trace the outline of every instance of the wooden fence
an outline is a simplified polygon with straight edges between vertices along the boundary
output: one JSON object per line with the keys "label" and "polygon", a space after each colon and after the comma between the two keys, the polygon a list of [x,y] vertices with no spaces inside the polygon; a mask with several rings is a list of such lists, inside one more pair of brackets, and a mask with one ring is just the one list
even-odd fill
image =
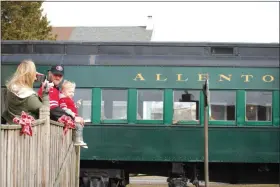
{"label": "wooden fence", "polygon": [[63,134],[63,125],[59,123],[49,120],[49,105],[44,103],[44,105],[40,110],[40,119],[35,122],[32,126],[33,136],[20,136],[21,126],[19,125],[0,125],[0,186],[3,187],[79,187],[80,147],[73,146],[72,135],[72,129],[69,129],[65,137]]}

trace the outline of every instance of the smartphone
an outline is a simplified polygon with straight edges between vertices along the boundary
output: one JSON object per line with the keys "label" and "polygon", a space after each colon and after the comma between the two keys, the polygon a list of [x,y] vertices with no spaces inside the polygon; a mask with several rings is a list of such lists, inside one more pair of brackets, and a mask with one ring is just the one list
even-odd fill
{"label": "smartphone", "polygon": [[36,81],[39,82],[44,82],[47,78],[47,76],[43,74],[37,72],[36,75]]}

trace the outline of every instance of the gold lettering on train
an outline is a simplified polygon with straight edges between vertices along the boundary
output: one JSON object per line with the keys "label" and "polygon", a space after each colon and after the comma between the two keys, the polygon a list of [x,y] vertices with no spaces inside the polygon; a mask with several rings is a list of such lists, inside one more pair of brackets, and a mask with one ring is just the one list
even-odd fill
{"label": "gold lettering on train", "polygon": [[241,78],[245,77],[244,83],[245,82],[250,82],[249,77],[253,78],[253,75],[241,75]]}
{"label": "gold lettering on train", "polygon": [[209,77],[208,74],[198,74],[198,81],[204,81]]}
{"label": "gold lettering on train", "polygon": [[[226,74],[220,73],[222,74],[216,74],[216,75],[218,79],[215,79],[219,82],[231,82],[232,78],[234,78],[234,75],[230,74]],[[152,80],[165,82],[171,77],[168,77],[172,75],[167,75],[166,77],[166,74],[156,73],[158,74],[153,74],[155,75],[155,79]],[[275,81],[275,77],[272,75],[267,74],[265,75],[261,75],[260,77],[264,83],[270,83],[274,81]],[[184,82],[188,81],[188,78],[186,74],[177,73],[176,75],[176,79],[175,80],[173,79],[171,80],[178,82]],[[251,74],[243,74],[240,79],[247,83],[252,82],[252,81],[254,78],[255,77]],[[205,81],[208,77],[209,79],[209,74],[207,73],[198,73],[198,80],[196,81]],[[142,73],[137,73],[134,79],[132,80],[137,81],[146,81]],[[172,76],[174,79],[174,74]]]}
{"label": "gold lettering on train", "polygon": [[145,80],[141,73],[138,73],[134,79],[132,80],[137,81],[137,80],[144,81]]}
{"label": "gold lettering on train", "polygon": [[156,74],[156,81],[166,81],[167,79],[168,78],[162,79],[161,80],[161,75],[163,74]]}
{"label": "gold lettering on train", "polygon": [[231,76],[233,75],[230,74],[227,76],[223,74],[219,74],[220,79],[219,80],[221,83],[223,81],[222,78],[228,81],[231,81]]}
{"label": "gold lettering on train", "polygon": [[266,82],[273,82],[274,81],[274,77],[271,75],[264,75],[262,78],[263,81]]}
{"label": "gold lettering on train", "polygon": [[183,81],[187,81],[188,79],[188,78],[184,80],[182,80],[182,75],[184,74],[177,74],[177,80],[175,80],[180,82]]}

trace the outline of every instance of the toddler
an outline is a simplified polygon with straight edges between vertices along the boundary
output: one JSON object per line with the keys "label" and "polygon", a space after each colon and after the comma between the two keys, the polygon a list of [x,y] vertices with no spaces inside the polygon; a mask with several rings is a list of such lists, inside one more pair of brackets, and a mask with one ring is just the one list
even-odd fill
{"label": "toddler", "polygon": [[[74,101],[73,98],[75,90],[76,84],[72,82],[65,80],[62,85],[61,93],[60,93],[59,97],[59,102],[60,108],[61,108],[66,111],[66,113],[70,114],[71,116],[76,117],[78,116],[78,111]],[[82,124],[78,123],[76,123],[76,127],[74,145],[83,146],[84,148],[88,148],[86,143],[83,140],[83,135],[82,130],[83,132],[83,128]]]}

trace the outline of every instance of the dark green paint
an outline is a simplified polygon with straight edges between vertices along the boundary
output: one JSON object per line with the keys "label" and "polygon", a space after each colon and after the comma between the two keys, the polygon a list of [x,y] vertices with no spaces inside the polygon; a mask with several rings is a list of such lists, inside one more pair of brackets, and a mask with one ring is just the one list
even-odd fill
{"label": "dark green paint", "polygon": [[173,112],[173,90],[171,89],[165,89],[164,92],[164,108],[163,106],[164,112],[163,110],[164,114],[164,123],[165,125],[172,124]]}
{"label": "dark green paint", "polygon": [[236,124],[236,122],[234,121],[229,121],[215,120],[209,120],[209,125],[224,126],[235,126]]}
{"label": "dark green paint", "polygon": [[[175,67],[121,67],[87,66],[67,66],[65,69],[65,79],[71,80],[77,82],[77,88],[88,88],[92,89],[92,125],[85,127],[84,132],[85,141],[89,144],[89,149],[82,149],[82,159],[142,161],[203,161],[203,149],[204,99],[203,92],[200,90],[199,121],[180,121],[177,125],[172,125],[173,107],[173,98],[172,89],[178,88],[185,89],[194,89],[201,90],[203,82],[197,82],[198,77],[196,73],[204,73],[208,72],[210,75],[210,93],[212,89],[237,89],[236,98],[236,121],[221,121],[209,120],[209,162],[252,162],[279,163],[279,141],[280,137],[279,124],[280,119],[279,115],[280,111],[279,102],[279,69],[275,68],[245,68]],[[273,107],[272,122],[249,121],[245,121],[245,91],[250,89],[261,90],[273,90]],[[137,88],[164,88],[164,116],[163,120],[137,120],[136,116],[137,110]],[[101,89],[106,87],[117,88],[128,88],[128,101],[127,120],[101,120]],[[2,86],[10,75],[15,71],[16,66],[10,66],[4,65],[1,70]],[[233,75],[231,82],[217,82],[214,76],[220,73]],[[252,73],[254,77],[258,76],[258,79],[253,79],[251,83],[244,83],[240,77],[241,73]],[[188,75],[189,80],[185,83],[176,83],[176,73],[180,73]],[[268,74],[275,76],[275,83],[263,83],[260,76]],[[168,75],[169,79],[165,82],[155,81],[157,73]],[[146,78],[146,82],[133,81],[133,79],[139,71]],[[38,66],[36,70],[42,73],[46,73],[48,66]]]}
{"label": "dark green paint", "polygon": [[280,126],[280,96],[279,91],[274,91],[273,94],[273,105],[272,118],[274,126]]}
{"label": "dark green paint", "polygon": [[189,126],[196,125],[200,125],[200,122],[198,121],[180,121],[175,124],[177,125],[191,125]]}
{"label": "dark green paint", "polygon": [[236,97],[237,97],[236,102],[237,100],[237,104],[236,108],[237,108],[236,112],[237,126],[243,126],[245,123],[246,106],[246,104],[245,91],[243,90],[237,90]]}
{"label": "dark green paint", "polygon": [[147,124],[154,125],[157,124],[155,125],[162,124],[163,124],[163,120],[137,120],[137,124]]}
{"label": "dark green paint", "polygon": [[[198,82],[198,73],[209,73],[211,89],[270,89],[272,90],[279,89],[279,69],[275,68],[230,68],[208,67],[122,67],[86,66],[80,66],[73,68],[69,67],[65,67],[66,74],[65,79],[70,75],[72,79],[81,87],[113,87],[136,88],[182,88],[201,89],[204,81]],[[273,75],[275,77],[275,81],[271,83],[264,83],[262,80],[262,76],[267,74]],[[232,74],[232,81],[228,82],[229,81],[218,82],[220,73],[225,75]],[[252,74],[254,77],[250,83],[244,83],[244,81],[241,77],[242,74]],[[167,81],[156,81],[156,74],[160,74],[169,78]],[[189,81],[183,82],[176,82],[177,76],[180,72],[186,80],[187,77]],[[141,72],[146,81],[133,81],[137,74]],[[87,75],[87,77],[82,76],[80,75]]]}
{"label": "dark green paint", "polygon": [[[159,124],[157,125],[163,124],[168,125],[172,124],[173,110],[173,94],[171,88],[164,89],[164,116],[163,120],[136,120],[137,106],[137,89],[133,88],[128,89],[128,108],[127,112],[128,120],[101,120],[101,88],[93,88],[92,94],[92,124],[107,124],[127,124],[125,123],[134,124]],[[273,91],[273,107],[272,121],[245,121],[245,112],[246,107],[245,98],[245,90],[237,90],[236,97],[236,121],[220,121],[210,120],[209,123],[210,126],[250,126],[279,126],[279,91]],[[106,67],[102,66],[94,67],[82,67],[72,66],[70,67],[66,67],[66,74],[65,78],[70,80],[74,80],[78,77],[80,70],[86,76],[85,72],[88,70],[92,71],[97,68],[98,69],[103,69],[102,74],[106,74],[103,72],[111,71],[110,69],[122,70],[127,70],[127,68],[135,68],[133,67]],[[187,125],[204,125],[204,107],[203,105],[204,101],[203,93],[201,90],[200,98],[199,121],[180,121],[176,124]],[[4,65],[2,70],[4,77],[8,78],[7,77],[8,72],[10,72],[15,69],[16,66],[12,66]],[[38,66],[37,69],[39,72],[46,73],[49,68],[48,66]],[[139,71],[144,68],[145,72],[150,71],[154,71],[155,67],[140,67]],[[174,67],[164,67],[166,71],[165,73],[174,71]],[[86,78],[86,83],[95,82],[90,79]],[[102,87],[104,87],[104,81],[99,81]],[[79,70],[75,74],[70,72],[75,70]],[[78,87],[79,88],[83,86],[77,83]],[[119,86],[118,85],[114,85],[114,88]],[[113,75],[118,74],[116,71]],[[170,68],[168,72],[166,68]],[[72,73],[72,77],[68,76]],[[231,69],[232,71],[237,69]],[[94,75],[95,78],[98,75]],[[122,74],[126,76],[128,75]]]}
{"label": "dark green paint", "polygon": [[[127,66],[121,66],[123,67],[115,66],[65,66],[65,78],[76,82],[79,87],[88,88],[96,87],[133,88],[169,88],[192,89],[201,89],[204,81],[198,81],[198,73],[202,74],[209,73],[209,83],[212,89],[246,89],[279,90],[279,68],[234,68],[212,67],[159,67]],[[1,72],[3,73],[2,86],[7,76],[9,76],[15,70],[15,66],[4,65]],[[250,83],[244,83],[244,78],[240,78],[242,74],[251,74],[254,76]],[[275,79],[270,83],[264,83],[261,77],[265,75],[273,75]],[[232,74],[232,79],[230,82],[226,80],[219,82],[219,74],[227,75]],[[146,81],[134,81],[134,79],[138,73],[142,73],[142,74]],[[182,80],[189,78],[187,82],[176,82],[177,76],[176,74],[182,74]],[[162,78],[168,78],[167,81],[156,81],[156,74],[162,74]],[[43,73],[48,69],[48,66],[40,66],[37,70]]]}
{"label": "dark green paint", "polygon": [[107,119],[105,120],[101,120],[100,123],[105,124],[126,124],[127,122],[127,120],[117,120],[111,119]]}
{"label": "dark green paint", "polygon": [[[197,161],[203,161],[203,142],[204,136],[202,127],[171,126],[130,126],[132,125],[120,126],[109,125],[103,126],[96,125],[87,127],[84,129],[85,140],[90,148],[82,149],[81,158],[87,160],[106,160],[129,161],[188,161],[192,162]],[[226,128],[219,127],[215,128],[209,128],[209,162],[243,162],[254,163],[258,162],[269,163],[279,163],[280,153],[279,146],[280,132],[278,128],[245,128],[241,127],[237,128]]]}
{"label": "dark green paint", "polygon": [[92,120],[91,120],[93,124],[100,124],[101,120],[101,89],[99,88],[93,88],[92,91],[92,109],[91,113],[92,112],[91,116]]}
{"label": "dark green paint", "polygon": [[200,91],[200,103],[199,107],[200,105],[199,116],[200,120],[200,124],[204,126],[204,118],[205,120],[204,115],[204,99],[205,99],[203,91]]}
{"label": "dark green paint", "polygon": [[245,125],[248,126],[272,126],[272,121],[245,121]]}
{"label": "dark green paint", "polygon": [[128,121],[129,124],[133,124],[137,123],[137,114],[136,116],[137,112],[137,102],[134,101],[137,101],[137,89],[133,89],[133,88],[128,90],[128,107],[127,111]]}

